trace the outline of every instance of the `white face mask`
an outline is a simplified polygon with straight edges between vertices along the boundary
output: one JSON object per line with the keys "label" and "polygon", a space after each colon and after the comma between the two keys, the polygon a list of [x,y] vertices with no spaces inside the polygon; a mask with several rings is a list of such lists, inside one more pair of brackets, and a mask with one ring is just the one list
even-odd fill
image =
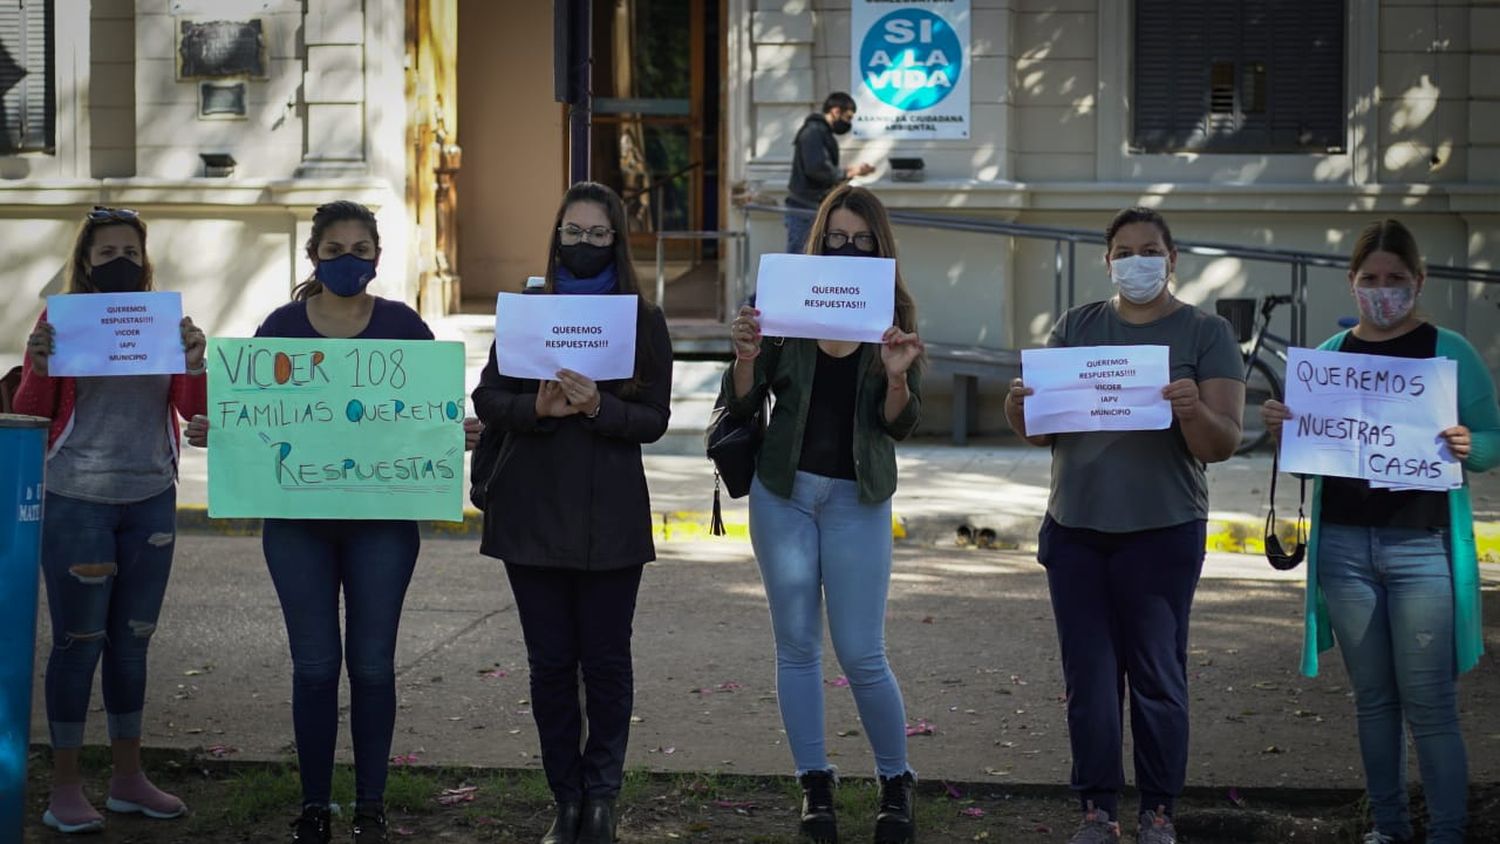
{"label": "white face mask", "polygon": [[1394,287],[1355,288],[1357,303],[1362,318],[1382,329],[1389,329],[1403,322],[1415,307],[1416,293],[1416,285],[1403,285]]}
{"label": "white face mask", "polygon": [[1123,298],[1135,304],[1146,304],[1152,301],[1161,293],[1167,282],[1167,259],[1162,256],[1131,256],[1112,260],[1110,264],[1111,278]]}

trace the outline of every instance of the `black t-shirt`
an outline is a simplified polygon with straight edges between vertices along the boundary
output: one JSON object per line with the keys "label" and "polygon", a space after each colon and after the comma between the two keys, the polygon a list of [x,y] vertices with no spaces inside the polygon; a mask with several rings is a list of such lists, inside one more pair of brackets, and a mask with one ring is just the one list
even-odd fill
{"label": "black t-shirt", "polygon": [[[1328,477],[1324,479],[1320,519],[1330,523],[1366,527],[1445,528],[1449,525],[1448,493],[1435,491],[1395,491],[1371,488],[1366,480],[1340,477]],[[1410,332],[1389,340],[1374,342],[1359,339],[1350,331],[1338,350],[1344,352],[1424,359],[1436,357],[1437,330],[1432,324],[1424,322]]]}
{"label": "black t-shirt", "polygon": [[856,480],[853,450],[855,404],[860,362],[864,357],[859,350],[839,359],[826,353],[819,347],[817,355],[815,374],[799,463],[799,470],[826,477],[849,480]]}

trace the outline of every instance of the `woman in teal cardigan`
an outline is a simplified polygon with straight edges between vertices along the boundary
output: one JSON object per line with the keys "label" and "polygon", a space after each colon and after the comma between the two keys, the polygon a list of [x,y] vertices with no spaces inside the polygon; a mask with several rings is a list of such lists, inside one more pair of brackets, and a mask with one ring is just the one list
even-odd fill
{"label": "woman in teal cardigan", "polygon": [[[1413,840],[1406,788],[1406,723],[1415,741],[1428,809],[1427,842],[1462,842],[1466,825],[1467,761],[1457,716],[1456,675],[1474,667],[1482,653],[1481,604],[1469,484],[1450,491],[1372,489],[1366,481],[1339,477],[1314,478],[1302,672],[1315,677],[1320,653],[1337,640],[1355,691],[1360,746],[1375,829],[1365,836],[1364,844],[1388,844]],[[1459,425],[1438,433],[1466,472],[1483,472],[1500,464],[1500,412],[1491,375],[1476,349],[1460,335],[1425,321],[1416,308],[1426,278],[1414,236],[1399,221],[1387,220],[1369,225],[1358,238],[1350,263],[1349,284],[1360,313],[1358,325],[1323,342],[1321,350],[1417,358],[1450,358],[1457,363]],[[1279,402],[1267,401],[1261,410],[1268,428],[1279,438],[1281,427],[1296,411]]]}

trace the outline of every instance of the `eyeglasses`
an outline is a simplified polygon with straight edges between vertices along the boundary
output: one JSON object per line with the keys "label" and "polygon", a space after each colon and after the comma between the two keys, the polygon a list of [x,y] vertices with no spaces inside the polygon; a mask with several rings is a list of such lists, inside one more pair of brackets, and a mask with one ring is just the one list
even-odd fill
{"label": "eyeglasses", "polygon": [[869,232],[859,232],[852,236],[840,231],[832,231],[825,234],[824,239],[825,245],[830,249],[840,249],[852,239],[855,246],[860,252],[875,252],[878,243],[874,235]]}
{"label": "eyeglasses", "polygon": [[1306,489],[1306,478],[1300,479],[1300,492],[1295,534],[1295,543],[1290,552],[1285,549],[1276,532],[1275,500],[1277,475],[1279,474],[1279,453],[1273,456],[1272,475],[1270,489],[1270,509],[1267,516],[1264,536],[1265,554],[1272,567],[1278,570],[1285,571],[1293,569],[1302,563],[1305,557],[1308,537],[1308,531],[1305,513]]}
{"label": "eyeglasses", "polygon": [[558,227],[560,245],[574,245],[582,241],[587,241],[590,245],[599,246],[608,246],[613,242],[615,230],[604,226],[596,226],[586,229],[570,224]]}
{"label": "eyeglasses", "polygon": [[137,219],[139,215],[136,210],[125,208],[111,208],[103,206],[95,206],[87,213],[87,219],[94,222],[99,222],[110,220],[132,221]]}

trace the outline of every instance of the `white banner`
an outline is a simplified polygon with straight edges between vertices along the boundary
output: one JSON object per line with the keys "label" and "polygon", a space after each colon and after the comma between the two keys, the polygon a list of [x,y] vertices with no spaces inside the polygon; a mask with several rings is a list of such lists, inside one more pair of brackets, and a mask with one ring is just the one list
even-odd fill
{"label": "white banner", "polygon": [[1026,386],[1036,391],[1023,404],[1027,435],[1073,432],[1155,430],[1169,428],[1173,419],[1169,402],[1161,396],[1170,379],[1169,351],[1167,346],[1107,346],[1022,349],[1022,377]]}
{"label": "white banner", "polygon": [[1416,359],[1292,348],[1288,356],[1285,403],[1294,416],[1284,424],[1281,442],[1282,472],[1366,479],[1376,488],[1450,489],[1462,484],[1462,471],[1439,434],[1457,423],[1457,363],[1446,358]]}
{"label": "white banner", "polygon": [[113,376],[184,373],[186,367],[180,325],[183,316],[181,294],[177,292],[140,292],[136,293],[86,293],[47,296],[47,320],[55,330],[55,351],[48,361],[49,374],[56,376]]}
{"label": "white banner", "polygon": [[558,370],[569,369],[596,381],[628,379],[634,376],[638,297],[634,295],[561,295],[500,293],[496,310],[496,356],[501,375],[525,379],[556,380]]}
{"label": "white banner", "polygon": [[851,92],[858,106],[852,129],[857,138],[964,139],[970,138],[972,57],[969,0],[911,0],[905,3],[874,0],[851,0]]}
{"label": "white banner", "polygon": [[756,306],[760,311],[761,330],[765,336],[865,342],[879,342],[894,322],[895,261],[891,259],[844,256],[820,256],[768,253],[761,256],[756,285]]}

